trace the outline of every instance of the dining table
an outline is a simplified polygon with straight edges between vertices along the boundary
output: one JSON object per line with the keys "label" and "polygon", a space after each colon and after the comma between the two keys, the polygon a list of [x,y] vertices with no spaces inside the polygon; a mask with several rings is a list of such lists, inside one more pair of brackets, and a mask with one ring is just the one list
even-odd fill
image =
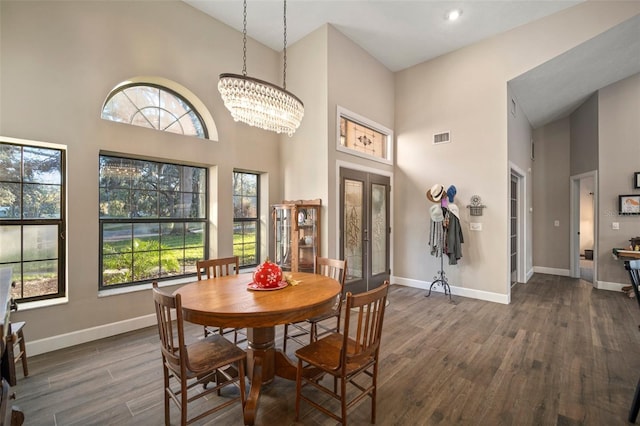
{"label": "dining table", "polygon": [[[261,387],[273,381],[276,376],[291,380],[296,380],[297,364],[275,345],[275,325],[303,321],[330,311],[341,293],[341,284],[333,279],[319,274],[299,272],[285,272],[287,279],[276,287],[267,289],[258,287],[253,281],[253,274],[246,273],[213,278],[186,284],[173,293],[181,295],[183,317],[185,321],[206,326],[242,328],[247,328],[247,375],[250,381],[250,389],[243,409],[245,425],[253,425],[255,422]],[[307,369],[302,374],[311,375],[315,372],[311,369]]]}

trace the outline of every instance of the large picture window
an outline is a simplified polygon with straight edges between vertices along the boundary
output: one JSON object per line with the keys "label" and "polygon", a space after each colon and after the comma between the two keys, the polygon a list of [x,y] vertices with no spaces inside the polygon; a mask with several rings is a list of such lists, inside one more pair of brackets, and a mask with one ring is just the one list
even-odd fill
{"label": "large picture window", "polygon": [[65,296],[64,260],[65,256],[64,236],[65,226],[65,184],[64,180],[65,150],[39,146],[33,146],[8,143],[0,138],[0,268],[10,268],[12,272],[12,284],[11,295],[17,302],[22,302],[61,297]]}
{"label": "large picture window", "polygon": [[184,165],[112,156],[101,155],[99,165],[100,198],[99,203],[100,231],[100,289],[127,286],[195,274],[197,260],[204,259],[207,252],[207,169]]}
{"label": "large picture window", "polygon": [[233,177],[233,205],[234,209],[233,238],[233,253],[239,257],[241,267],[247,267],[257,265],[259,261],[259,236],[260,232],[259,223],[259,175],[254,173],[240,172],[234,172]]}

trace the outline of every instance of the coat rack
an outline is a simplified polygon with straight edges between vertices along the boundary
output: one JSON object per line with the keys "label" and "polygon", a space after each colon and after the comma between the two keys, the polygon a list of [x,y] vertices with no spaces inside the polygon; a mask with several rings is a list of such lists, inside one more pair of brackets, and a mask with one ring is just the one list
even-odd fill
{"label": "coat rack", "polygon": [[[444,257],[443,253],[444,241],[444,233],[440,233],[440,236],[436,256],[440,256],[440,269],[434,277],[434,281],[430,285],[428,293],[425,297],[430,297],[434,285],[439,285],[443,288],[445,296],[448,295],[451,302],[451,290],[447,280],[446,275],[444,271]],[[443,227],[442,222],[438,223],[437,222],[433,225],[437,227]]]}
{"label": "coat rack", "polygon": [[[430,207],[430,228],[429,244],[431,247],[431,254],[440,258],[440,268],[430,285],[429,290],[425,297],[430,296],[434,286],[440,285],[443,289],[445,296],[449,295],[449,301],[452,302],[451,289],[444,270],[444,265],[445,243],[452,244],[447,250],[450,264],[456,264],[461,255],[461,248],[460,244],[463,242],[461,230],[459,222],[459,210],[457,205],[453,204],[457,189],[453,184],[446,191],[443,185],[439,184],[435,184],[427,191],[426,195],[427,199],[435,204]],[[455,225],[454,230],[450,229],[452,225]],[[447,234],[452,231],[454,234]],[[450,236],[454,240],[449,240]]]}

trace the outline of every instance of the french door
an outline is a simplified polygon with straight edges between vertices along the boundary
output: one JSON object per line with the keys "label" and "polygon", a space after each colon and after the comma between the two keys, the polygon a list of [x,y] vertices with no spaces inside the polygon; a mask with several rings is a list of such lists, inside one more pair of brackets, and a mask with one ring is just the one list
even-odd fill
{"label": "french door", "polygon": [[340,168],[340,254],[342,258],[347,260],[347,276],[345,286],[345,292],[360,293],[380,286],[390,275],[390,177],[365,172]]}

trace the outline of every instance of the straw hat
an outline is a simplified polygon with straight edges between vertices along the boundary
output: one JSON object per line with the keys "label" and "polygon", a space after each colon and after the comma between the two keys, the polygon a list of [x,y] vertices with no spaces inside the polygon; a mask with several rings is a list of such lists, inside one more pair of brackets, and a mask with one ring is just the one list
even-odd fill
{"label": "straw hat", "polygon": [[427,191],[426,196],[429,200],[435,203],[439,202],[444,194],[446,194],[445,190],[443,185],[439,184],[435,184]]}

